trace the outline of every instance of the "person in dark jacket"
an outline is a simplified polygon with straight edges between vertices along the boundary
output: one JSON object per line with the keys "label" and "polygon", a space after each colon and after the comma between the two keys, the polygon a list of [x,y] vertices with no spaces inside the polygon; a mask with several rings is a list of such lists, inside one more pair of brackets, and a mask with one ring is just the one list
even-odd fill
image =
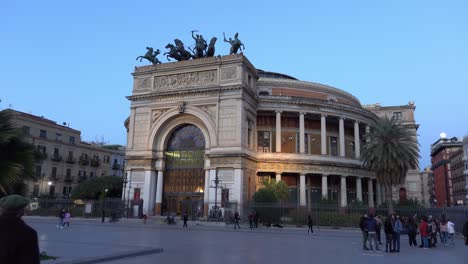
{"label": "person in dark jacket", "polygon": [[393,231],[393,226],[391,221],[390,216],[388,216],[385,221],[384,224],[384,231],[386,239],[386,248],[385,252],[393,252],[394,250],[392,246],[393,237],[394,229]]}
{"label": "person in dark jacket", "polygon": [[417,247],[416,237],[417,233],[418,227],[413,218],[409,216],[408,221],[406,226],[407,228],[407,232],[409,239],[409,243],[410,247],[415,246],[413,247]]}
{"label": "person in dark jacket", "polygon": [[240,216],[238,212],[235,212],[234,219],[234,228],[235,230],[237,226],[240,230],[239,220],[240,222]]}
{"label": "person in dark jacket", "polygon": [[19,195],[11,195],[3,197],[0,201],[0,263],[31,264],[39,264],[40,262],[38,242],[37,232],[25,223],[21,218],[24,213],[24,207],[26,207],[29,202],[29,200]]}
{"label": "person in dark jacket", "polygon": [[367,214],[362,215],[359,222],[359,226],[362,232],[363,242],[363,250],[368,250],[367,243],[368,237],[368,233],[366,229],[365,231],[365,223],[368,216],[367,215]]}
{"label": "person in dark jacket", "polygon": [[313,234],[314,233],[313,228],[313,223],[312,219],[310,215],[308,215],[308,235],[309,233],[309,232]]}
{"label": "person in dark jacket", "polygon": [[465,245],[467,245],[468,247],[468,221],[466,221],[463,227],[463,231],[462,232],[464,236],[465,240]]}
{"label": "person in dark jacket", "polygon": [[183,216],[183,228],[188,228],[187,221],[188,223],[188,215],[187,211],[186,211]]}
{"label": "person in dark jacket", "polygon": [[378,245],[379,245],[377,239],[376,234],[377,226],[377,222],[374,218],[372,214],[371,213],[367,219],[366,218],[365,225],[365,231],[366,229],[368,234],[369,248],[371,250],[373,250],[372,243],[374,240],[375,247],[377,251],[380,251]]}

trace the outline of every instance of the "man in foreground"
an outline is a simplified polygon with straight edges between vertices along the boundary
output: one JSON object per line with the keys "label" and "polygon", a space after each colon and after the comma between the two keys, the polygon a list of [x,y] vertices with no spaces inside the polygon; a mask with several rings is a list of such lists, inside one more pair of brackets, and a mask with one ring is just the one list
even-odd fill
{"label": "man in foreground", "polygon": [[29,200],[19,195],[11,195],[3,197],[0,201],[0,263],[31,264],[40,264],[38,240],[36,231],[23,222],[21,218],[24,213],[24,208],[28,205]]}

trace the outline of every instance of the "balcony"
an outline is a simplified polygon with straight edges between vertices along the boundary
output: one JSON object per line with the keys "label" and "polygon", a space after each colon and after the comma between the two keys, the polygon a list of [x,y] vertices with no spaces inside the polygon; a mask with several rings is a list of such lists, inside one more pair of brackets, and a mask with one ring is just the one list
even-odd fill
{"label": "balcony", "polygon": [[66,159],[66,163],[73,164],[75,164],[76,160],[76,159],[71,156],[68,156]]}
{"label": "balcony", "polygon": [[69,183],[73,182],[74,178],[73,176],[66,176],[64,180],[65,182],[69,182]]}
{"label": "balcony", "polygon": [[62,160],[62,156],[61,156],[58,154],[54,153],[51,158],[52,161],[60,162]]}
{"label": "balcony", "polygon": [[48,156],[46,152],[37,152],[37,158],[41,160],[47,159]]}
{"label": "balcony", "polygon": [[83,181],[87,180],[87,176],[78,176],[78,181],[79,183]]}
{"label": "balcony", "polygon": [[120,164],[114,163],[112,167],[112,170],[120,170],[121,168]]}
{"label": "balcony", "polygon": [[56,175],[51,175],[49,178],[50,181],[57,181],[58,180],[58,176]]}
{"label": "balcony", "polygon": [[99,158],[93,158],[91,161],[91,166],[94,167],[98,167],[100,166],[100,162]]}
{"label": "balcony", "polygon": [[79,164],[79,165],[86,166],[89,164],[89,159],[84,157],[80,157]]}

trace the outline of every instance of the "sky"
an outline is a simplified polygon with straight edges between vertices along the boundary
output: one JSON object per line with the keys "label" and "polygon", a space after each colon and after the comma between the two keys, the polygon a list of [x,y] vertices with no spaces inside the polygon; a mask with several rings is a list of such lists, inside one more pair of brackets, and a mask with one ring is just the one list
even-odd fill
{"label": "sky", "polygon": [[418,132],[421,151],[420,168],[430,165],[430,145],[438,139],[442,131],[449,137],[462,137],[468,133],[468,56],[468,1],[399,1],[336,1],[332,0],[320,1],[138,1],[6,1],[0,3],[0,109],[11,108],[57,121],[69,123],[71,127],[82,131],[82,139],[89,141],[101,139],[113,144],[126,144],[126,131],[123,124],[130,111],[130,103],[126,98],[131,92],[133,80],[131,74],[135,66],[148,64],[134,60],[137,56],[145,54],[147,45],[165,52],[164,46],[179,37],[187,46],[193,46],[190,30],[198,30],[207,39],[217,36],[216,55],[229,54],[229,44],[222,42],[223,31],[229,38],[239,31],[239,38],[245,45],[244,55],[259,69],[283,73],[302,80],[326,84],[347,91],[359,99],[362,104],[403,105],[413,100],[416,105],[415,119],[420,126]]}

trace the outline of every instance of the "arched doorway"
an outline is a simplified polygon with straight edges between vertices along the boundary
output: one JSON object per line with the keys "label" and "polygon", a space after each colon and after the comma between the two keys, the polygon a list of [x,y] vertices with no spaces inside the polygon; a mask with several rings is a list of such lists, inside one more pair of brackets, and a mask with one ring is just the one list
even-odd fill
{"label": "arched doorway", "polygon": [[165,164],[165,174],[163,188],[163,192],[162,211],[163,215],[174,214],[180,214],[186,211],[193,218],[197,218],[203,214],[204,181],[204,163],[205,139],[201,130],[196,126],[189,124],[185,124],[174,130],[167,143],[165,154],[166,161]]}

